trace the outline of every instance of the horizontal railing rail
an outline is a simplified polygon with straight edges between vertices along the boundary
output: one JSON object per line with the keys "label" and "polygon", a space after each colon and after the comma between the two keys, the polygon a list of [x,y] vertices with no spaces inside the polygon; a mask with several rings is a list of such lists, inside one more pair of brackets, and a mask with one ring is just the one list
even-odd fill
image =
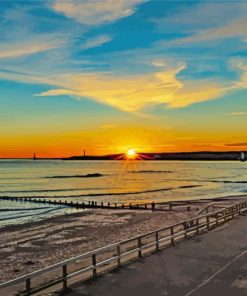
{"label": "horizontal railing rail", "polygon": [[[232,206],[231,206],[202,215],[182,221],[172,225],[168,226],[125,240],[105,246],[71,258],[31,273],[10,281],[0,284],[0,290],[10,287],[25,284],[25,289],[18,295],[32,295],[52,287],[57,286],[57,289],[66,289],[68,285],[69,280],[74,279],[80,275],[90,273],[86,278],[95,277],[99,273],[101,273],[100,268],[106,268],[101,272],[120,266],[124,258],[126,259],[124,263],[133,259],[133,254],[140,258],[145,254],[144,251],[149,252],[157,251],[164,247],[168,245],[173,245],[177,240],[182,239],[194,234],[198,234],[204,229],[210,230],[211,226],[216,227],[234,217],[242,212],[247,210],[247,201],[245,201]],[[49,272],[54,271],[61,267],[61,276],[55,279],[51,279],[48,283],[32,287],[32,280]],[[79,262],[82,263],[86,258],[90,262],[84,262],[84,266],[77,270],[68,272],[68,266]],[[103,256],[102,257],[100,261],[99,256]],[[143,242],[146,238],[147,242]],[[106,257],[110,254],[110,258]]]}

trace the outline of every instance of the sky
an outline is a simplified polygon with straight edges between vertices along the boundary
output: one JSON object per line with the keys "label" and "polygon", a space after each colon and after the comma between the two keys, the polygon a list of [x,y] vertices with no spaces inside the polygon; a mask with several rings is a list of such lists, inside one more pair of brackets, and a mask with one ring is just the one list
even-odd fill
{"label": "sky", "polygon": [[81,154],[84,148],[87,154],[97,155],[123,152],[129,149],[135,149],[139,152],[208,151],[220,151],[247,150],[247,1],[213,0],[73,0],[14,0],[8,1],[0,0],[0,157],[32,157],[34,152],[39,157],[64,157]]}

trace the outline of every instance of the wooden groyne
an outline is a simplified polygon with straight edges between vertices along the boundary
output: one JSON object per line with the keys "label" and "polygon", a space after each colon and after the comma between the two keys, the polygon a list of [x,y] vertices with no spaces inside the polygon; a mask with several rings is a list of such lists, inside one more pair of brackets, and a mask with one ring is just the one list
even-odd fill
{"label": "wooden groyne", "polygon": [[[78,209],[112,209],[134,210],[169,211],[174,210],[178,208],[182,208],[184,210],[190,211],[193,206],[197,207],[202,204],[207,204],[211,202],[217,203],[229,201],[229,199],[225,198],[200,199],[194,200],[181,200],[165,202],[155,203],[154,201],[150,203],[115,203],[111,202],[83,201],[82,202],[76,201],[72,201],[51,199],[47,197],[46,198],[28,197],[17,197],[1,196],[0,200],[5,200],[21,202],[25,202],[52,205],[70,207]],[[230,201],[234,201],[233,197]],[[236,200],[237,201],[239,200],[239,196]]]}
{"label": "wooden groyne", "polygon": [[33,295],[42,292],[50,293],[59,290],[67,290],[68,286],[76,282],[86,280],[90,278],[94,278],[98,275],[110,270],[117,268],[131,260],[138,259],[145,255],[150,254],[175,244],[179,241],[208,231],[222,225],[247,211],[247,201],[203,215],[197,216],[191,219],[179,222],[170,226],[164,227],[130,239],[116,243],[97,249],[91,251],[61,262],[10,281],[0,284],[0,295],[10,295],[8,288],[13,292],[15,290],[16,295]]}
{"label": "wooden groyne", "polygon": [[53,200],[45,198],[41,198],[21,197],[6,197],[2,196],[4,197],[0,197],[0,200],[5,200],[21,202],[26,202],[43,204],[54,205],[62,206],[71,207],[79,209],[89,209],[87,208],[94,209],[98,208],[103,209],[118,209],[139,210],[153,210],[157,209],[155,204],[154,202],[150,203],[140,204],[127,203],[129,204],[123,203],[118,203],[102,202],[90,201],[76,202],[64,200]]}

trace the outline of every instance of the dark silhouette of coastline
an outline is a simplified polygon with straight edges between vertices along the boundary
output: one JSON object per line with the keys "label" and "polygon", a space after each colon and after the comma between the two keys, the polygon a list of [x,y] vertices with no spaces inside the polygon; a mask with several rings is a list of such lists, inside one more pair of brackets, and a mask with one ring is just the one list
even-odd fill
{"label": "dark silhouette of coastline", "polygon": [[[160,161],[164,160],[167,161],[171,160],[172,161],[176,160],[183,161],[194,161],[192,160],[199,161],[230,161],[247,161],[247,151],[240,150],[242,151],[208,151],[186,152],[172,152],[150,153],[137,153],[137,159],[133,158],[132,160],[143,160]],[[45,158],[39,157],[40,158],[35,157],[35,161],[36,160],[79,160],[83,160],[87,161],[92,160],[126,160],[127,158],[126,154],[120,154],[98,155],[87,155],[83,154],[83,155],[67,157],[43,157]],[[0,158],[1,159],[10,159],[14,160],[14,159],[18,160],[25,159],[34,159],[34,158]],[[242,156],[243,152],[245,156],[244,160]]]}
{"label": "dark silhouette of coastline", "polygon": [[[151,160],[155,161],[160,160],[185,160],[183,161],[190,160],[205,160],[220,161],[218,160],[227,161],[225,160],[232,161],[236,160],[240,161],[240,151],[234,151],[224,152],[220,151],[216,152],[206,151],[202,151],[200,152],[185,152],[163,153],[138,153],[138,160]],[[109,154],[111,155],[95,156],[86,155],[80,156],[73,156],[66,158],[61,158],[64,160],[122,160],[126,159],[125,154]],[[247,151],[243,152],[247,155]]]}

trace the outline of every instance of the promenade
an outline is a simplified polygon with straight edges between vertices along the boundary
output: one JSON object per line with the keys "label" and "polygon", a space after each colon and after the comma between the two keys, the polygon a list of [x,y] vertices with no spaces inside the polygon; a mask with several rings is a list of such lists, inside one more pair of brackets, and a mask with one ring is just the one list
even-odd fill
{"label": "promenade", "polygon": [[242,296],[247,295],[247,215],[243,215],[226,224],[207,233],[182,241],[174,246],[163,250],[152,255],[141,259],[117,270],[85,283],[70,286],[71,292],[67,295],[76,296],[141,296],[164,296],[169,295],[180,296],[209,296],[207,295]]}

